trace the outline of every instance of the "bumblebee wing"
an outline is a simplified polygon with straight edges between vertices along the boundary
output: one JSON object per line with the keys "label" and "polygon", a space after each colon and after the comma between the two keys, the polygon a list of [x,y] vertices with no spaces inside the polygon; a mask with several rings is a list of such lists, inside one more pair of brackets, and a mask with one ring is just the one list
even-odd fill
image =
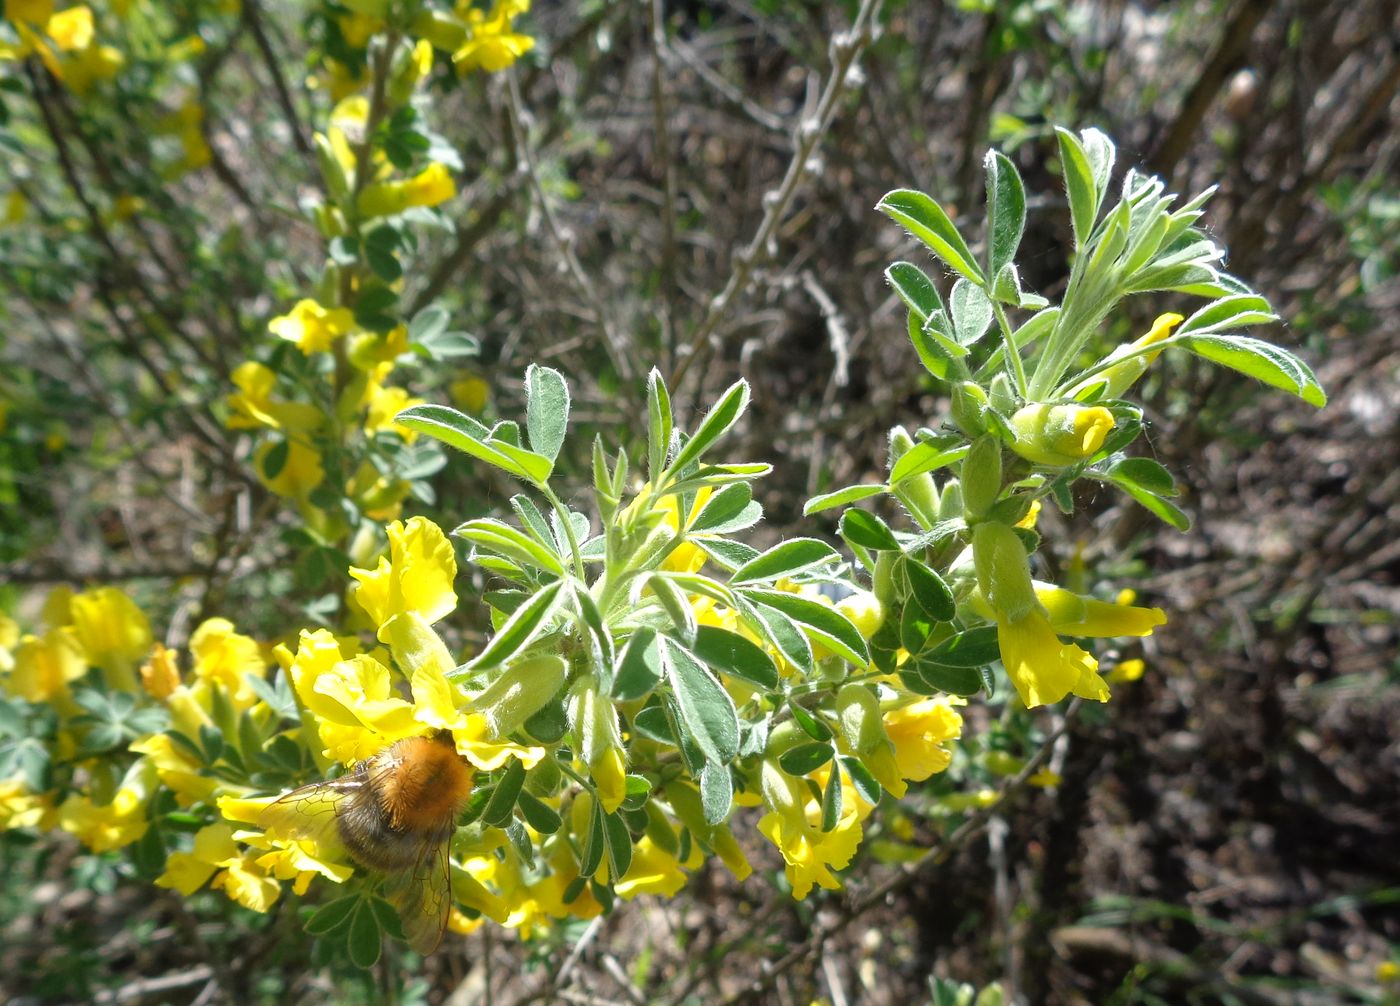
{"label": "bumblebee wing", "polygon": [[271,838],[288,841],[311,840],[319,846],[340,845],[340,837],[336,826],[337,816],[344,801],[364,785],[360,779],[345,778],[326,782],[312,783],[290,791],[266,806],[257,816],[256,824]]}
{"label": "bumblebee wing", "polygon": [[416,951],[425,955],[433,952],[438,946],[447,927],[451,905],[449,874],[449,842],[442,841],[425,843],[414,866],[388,875],[383,888],[384,896],[399,912],[406,941]]}

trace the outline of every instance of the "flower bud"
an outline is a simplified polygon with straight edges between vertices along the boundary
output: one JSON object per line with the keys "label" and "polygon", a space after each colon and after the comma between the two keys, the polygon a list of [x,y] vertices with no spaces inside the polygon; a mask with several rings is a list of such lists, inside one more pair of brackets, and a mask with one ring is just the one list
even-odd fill
{"label": "flower bud", "polygon": [[953,386],[951,393],[950,413],[955,423],[965,434],[974,437],[986,431],[984,416],[990,404],[986,391],[974,382],[965,381]]}
{"label": "flower bud", "polygon": [[596,677],[584,674],[571,689],[571,715],[580,754],[587,765],[604,810],[609,813],[615,812],[625,797],[625,763],[615,709],[610,701],[598,692]]}
{"label": "flower bud", "polygon": [[1115,424],[1112,414],[1105,407],[1068,404],[1034,403],[1023,407],[1012,416],[1011,423],[1017,437],[1011,446],[1015,453],[1036,464],[1057,467],[1073,464],[1091,456],[1099,450]]}
{"label": "flower bud", "polygon": [[1020,538],[1012,528],[1004,524],[990,521],[978,524],[973,533],[973,556],[980,589],[995,611],[1013,620],[1023,617],[1038,606],[1025,547]]}
{"label": "flower bud", "polygon": [[856,754],[865,754],[875,749],[886,737],[882,723],[880,705],[876,696],[868,687],[855,683],[848,683],[840,689],[835,700],[840,720],[842,735],[852,752]]}
{"label": "flower bud", "polygon": [[[938,491],[931,473],[926,472],[901,481],[894,489],[895,494],[922,526],[928,528],[937,522],[938,508]],[[889,463],[892,470],[897,461],[914,446],[914,442],[903,427],[897,426],[891,429],[889,436]]]}
{"label": "flower bud", "polygon": [[546,654],[518,661],[505,668],[503,672],[472,700],[473,707],[485,715],[495,735],[499,737],[509,735],[548,703],[564,683],[566,672],[566,661],[556,654]]}
{"label": "flower bud", "polygon": [[[1069,389],[1066,397],[1078,399],[1095,387],[1102,385],[1103,389],[1098,397],[1102,399],[1119,398],[1140,377],[1159,354],[1158,350],[1127,359],[1081,381]],[[1175,313],[1165,313],[1155,319],[1149,332],[1132,342],[1118,346],[1104,361],[1111,362],[1118,357],[1156,344],[1169,338],[1173,329],[1183,321],[1183,316]]]}
{"label": "flower bud", "polygon": [[1002,488],[1002,446],[995,435],[986,434],[975,440],[961,465],[961,479],[964,514],[969,518],[982,517],[996,500]]}

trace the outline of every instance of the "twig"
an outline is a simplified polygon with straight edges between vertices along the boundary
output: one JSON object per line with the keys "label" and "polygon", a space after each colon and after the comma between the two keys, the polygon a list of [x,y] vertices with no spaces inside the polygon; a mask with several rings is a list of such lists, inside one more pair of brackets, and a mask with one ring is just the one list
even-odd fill
{"label": "twig", "polygon": [[781,117],[763,108],[752,101],[738,88],[731,84],[721,75],[710,67],[696,52],[680,39],[675,39],[668,44],[668,51],[676,55],[699,76],[701,80],[765,129],[775,132],[787,133],[787,125]]}
{"label": "twig", "polygon": [[286,119],[294,144],[303,157],[314,167],[314,155],[282,72],[281,64],[263,28],[259,0],[243,0],[243,18],[248,27],[271,78],[275,95]]}
{"label": "twig", "polygon": [[508,107],[519,160],[517,169],[525,173],[538,203],[545,226],[576,288],[592,310],[597,324],[602,331],[604,348],[617,373],[628,383],[636,376],[631,361],[622,349],[598,291],[584,272],[573,250],[571,242],[560,227],[539,178],[529,140],[527,119],[514,70],[506,72]]}
{"label": "twig", "polygon": [[874,22],[883,0],[863,0],[849,31],[836,35],[831,42],[832,68],[814,114],[802,121],[797,130],[794,154],[778,188],[764,197],[765,213],[753,238],[735,257],[731,272],[722,290],[710,303],[705,315],[695,330],[669,381],[673,396],[694,364],[705,359],[712,349],[710,339],[720,321],[725,317],[738,293],[746,288],[760,255],[772,239],[800,184],[811,170],[811,155],[833,121],[839,101],[853,82],[853,70],[862,51],[874,38]]}
{"label": "twig", "polygon": [[835,386],[843,387],[849,382],[850,338],[844,317],[831,297],[820,284],[811,270],[804,270],[800,276],[803,287],[817,304],[825,322],[833,355],[835,360],[832,380]]}
{"label": "twig", "polygon": [[552,982],[553,987],[557,989],[563,987],[588,946],[596,936],[602,925],[604,917],[600,915],[593,919],[570,951]]}
{"label": "twig", "polygon": [[213,974],[213,969],[207,965],[199,965],[184,971],[156,977],[135,979],[114,990],[105,989],[97,991],[93,1001],[97,1004],[123,1004],[159,996],[203,982],[208,983]]}
{"label": "twig", "polygon": [[1056,741],[1070,726],[1083,702],[1077,698],[1072,701],[1056,731],[1050,735],[1023,768],[998,791],[998,799],[989,806],[980,808],[966,819],[954,832],[915,863],[907,865],[867,892],[851,901],[847,908],[831,922],[816,924],[810,937],[781,958],[747,988],[724,1000],[723,1006],[735,1006],[739,1003],[760,1001],[763,994],[772,989],[779,978],[800,962],[816,955],[828,940],[842,931],[857,918],[886,899],[892,893],[947,862],[964,843],[983,828],[992,815],[992,808],[1000,805],[1006,797],[1022,788],[1050,755]]}
{"label": "twig", "polygon": [[661,289],[664,306],[661,318],[663,358],[670,362],[675,350],[676,282],[676,245],[675,222],[677,200],[675,169],[668,123],[667,100],[663,74],[666,49],[665,20],[662,0],[650,0],[647,5],[650,33],[653,46],[651,82],[655,154],[661,176],[663,198],[662,215],[662,243],[660,259]]}

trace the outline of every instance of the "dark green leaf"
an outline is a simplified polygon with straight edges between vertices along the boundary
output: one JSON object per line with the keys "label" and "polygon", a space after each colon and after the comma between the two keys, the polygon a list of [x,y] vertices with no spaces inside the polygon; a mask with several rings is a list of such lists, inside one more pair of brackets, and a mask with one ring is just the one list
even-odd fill
{"label": "dark green leaf", "polygon": [[732,779],[728,767],[707,761],[699,777],[704,819],[708,825],[717,825],[723,823],[728,816],[732,805],[733,793]]}
{"label": "dark green leaf", "polygon": [[683,723],[708,760],[726,764],[736,756],[739,747],[738,720],[733,701],[717,680],[692,653],[674,639],[662,636],[660,640],[662,657]]}
{"label": "dark green leaf", "polygon": [[852,508],[843,513],[839,527],[840,533],[849,543],[877,551],[897,551],[900,547],[891,529],[877,516],[866,511]]}
{"label": "dark green leaf", "polygon": [[927,661],[949,667],[975,668],[997,659],[1000,655],[996,626],[980,626],[959,633],[942,642],[921,657]]}
{"label": "dark green leaf", "polygon": [[830,743],[813,742],[801,744],[791,748],[781,754],[778,760],[783,770],[792,775],[802,777],[824,765],[833,757],[834,751]]}
{"label": "dark green leaf", "polygon": [[559,600],[563,581],[556,581],[544,587],[528,601],[515,610],[479,655],[467,665],[473,671],[499,666],[526,645],[547,622]]}
{"label": "dark green leaf", "polygon": [[352,914],[347,937],[347,948],[351,961],[357,968],[368,969],[378,961],[381,951],[381,928],[373,910],[362,900]]}
{"label": "dark green leaf", "polygon": [[985,285],[985,278],[967,244],[940,205],[926,194],[912,190],[895,190],[887,193],[875,207],[885,213],[921,241],[954,270],[973,282]]}
{"label": "dark green leaf", "polygon": [[507,766],[500,780],[495,786],[494,790],[482,814],[482,820],[485,824],[496,827],[503,827],[510,819],[513,814],[517,798],[520,794],[525,780],[526,771],[522,762],[516,758],[508,759]]}
{"label": "dark green leaf", "polygon": [[735,584],[758,581],[772,581],[828,562],[839,561],[840,555],[828,544],[813,538],[797,538],[782,542],[746,563],[733,573],[730,583]]}
{"label": "dark green leaf", "polygon": [[808,633],[843,659],[860,666],[868,664],[869,656],[864,639],[851,621],[833,607],[793,594],[780,591],[750,589],[744,591],[751,600],[779,611],[805,626]]}
{"label": "dark green leaf", "polygon": [[641,627],[635,631],[624,648],[612,683],[611,696],[624,702],[639,699],[649,695],[661,678],[663,671],[655,632],[651,628]]}
{"label": "dark green leaf", "polygon": [[715,626],[699,625],[694,640],[694,655],[715,670],[736,677],[765,689],[775,689],[779,682],[777,668],[767,652],[744,636]]}
{"label": "dark green leaf", "polygon": [[956,613],[955,599],[951,589],[938,573],[912,558],[906,557],[901,566],[909,583],[911,594],[917,604],[932,620],[942,622],[950,621]]}
{"label": "dark green leaf", "polygon": [[1026,215],[1026,204],[1024,187],[1014,164],[1000,152],[990,151],[985,160],[988,220],[987,224],[989,268],[987,274],[996,278],[1006,264],[1013,262],[1024,231]]}

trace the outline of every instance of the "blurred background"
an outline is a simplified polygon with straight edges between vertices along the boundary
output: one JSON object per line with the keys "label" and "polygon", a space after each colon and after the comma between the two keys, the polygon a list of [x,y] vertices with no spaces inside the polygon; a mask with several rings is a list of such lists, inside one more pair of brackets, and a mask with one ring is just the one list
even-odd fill
{"label": "blurred background", "polygon": [[[1119,164],[1161,174],[1183,195],[1219,183],[1204,222],[1231,254],[1226,266],[1270,299],[1285,323],[1266,335],[1310,361],[1332,399],[1322,412],[1191,359],[1160,359],[1144,381],[1152,452],[1183,481],[1194,530],[1177,534],[1132,505],[1086,497],[1072,519],[1044,515],[1053,554],[1130,583],[1171,619],[1147,644],[1144,676],[1071,724],[1055,755],[1062,784],[1021,796],[949,860],[850,922],[817,958],[790,972],[760,1001],[845,1004],[931,1002],[930,974],[980,985],[1002,980],[1022,1003],[1396,1003],[1400,949],[1400,584],[1400,167],[1400,10],[1391,0],[885,1],[770,239],[753,244],[832,74],[832,40],[858,16],[854,1],[539,2],[522,22],[539,44],[509,75],[443,81],[432,104],[435,126],[462,155],[454,228],[425,235],[403,301],[420,305],[441,294],[480,355],[412,378],[413,394],[510,417],[524,411],[519,376],[531,360],[561,369],[574,386],[579,497],[593,431],[635,431],[645,370],[687,371],[672,391],[684,415],[741,375],[754,385],[753,403],[728,457],[775,463],[759,492],[774,535],[835,533],[800,516],[809,495],[882,477],[889,426],[937,424],[948,405],[913,357],[884,267],[919,250],[872,208],[888,189],[914,187],[935,195],[969,234],[980,230],[983,153],[993,144],[1017,162],[1031,197],[1022,282],[1053,300],[1063,291],[1070,234],[1051,125],[1101,128],[1119,143]],[[134,59],[107,101],[78,103],[14,61],[3,64],[0,191],[23,191],[29,218],[0,224],[0,398],[0,582],[23,610],[56,583],[120,582],[178,642],[205,615],[231,611],[268,638],[297,626],[340,581],[281,534],[277,502],[237,464],[247,446],[205,413],[230,390],[229,371],[320,268],[321,240],[296,205],[316,176],[307,136],[334,104],[317,76],[336,5],[243,1],[179,72],[202,117],[151,131],[150,84]],[[495,1001],[722,1002],[762,957],[777,957],[845,903],[839,895],[797,903],[703,870],[681,900],[628,904],[605,921],[567,967],[588,977],[541,999],[539,976],[559,973],[580,930],[525,944],[501,933],[472,936],[467,954],[439,955],[407,990],[365,989],[365,1001],[477,1002],[488,974]],[[178,909],[65,849],[36,851],[5,835],[0,990],[21,973],[51,975],[38,1001],[190,1002],[202,985],[135,988],[131,975],[189,975],[206,951],[172,938]],[[436,499],[409,505],[452,522],[505,505],[511,490],[478,467],[453,462],[435,479]],[[66,181],[72,163],[99,189],[143,202],[110,243],[74,240],[91,208]],[[308,1001],[326,1001],[327,988],[291,982],[271,940],[243,980],[257,1002],[261,968]],[[1104,333],[1107,343],[1137,336],[1177,302],[1139,298]],[[143,191],[151,166],[195,135],[208,162]],[[227,905],[200,913],[195,926],[227,962],[235,952]],[[202,4],[169,16],[198,32]],[[518,87],[524,123],[509,114],[509,88]],[[152,409],[151,381],[170,390]],[[485,586],[468,570],[459,592]]]}

